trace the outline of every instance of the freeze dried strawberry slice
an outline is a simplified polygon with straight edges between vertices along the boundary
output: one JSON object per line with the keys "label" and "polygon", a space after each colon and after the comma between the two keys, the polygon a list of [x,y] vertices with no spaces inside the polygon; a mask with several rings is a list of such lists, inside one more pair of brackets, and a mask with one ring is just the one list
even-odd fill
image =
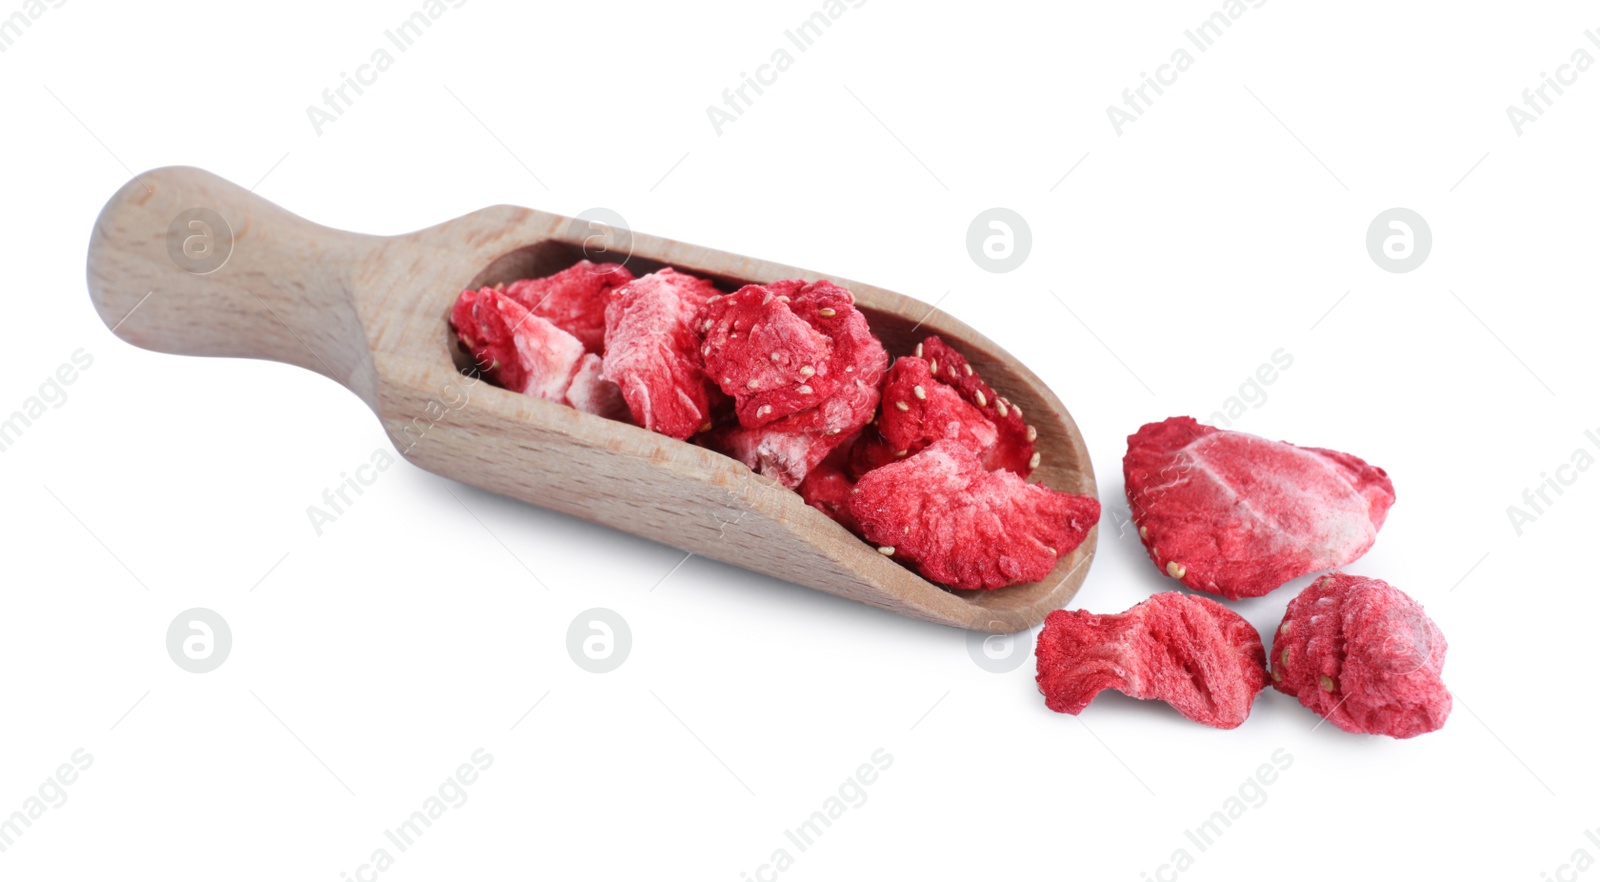
{"label": "freeze dried strawberry slice", "polygon": [[1189,417],[1176,417],[1144,426],[1130,438],[1124,462],[1125,485],[1132,517],[1152,560],[1168,574],[1192,588],[1233,599],[1263,595],[1294,578],[1350,562],[1369,550],[1396,496],[1385,472],[1349,454],[1292,445],[1202,425]]}
{"label": "freeze dried strawberry slice", "polygon": [[526,379],[520,391],[534,397],[555,401],[565,401],[566,394],[585,354],[581,342],[541,317],[526,314],[516,325],[513,332],[518,354],[526,367]]}
{"label": "freeze dried strawberry slice", "polygon": [[1111,688],[1138,699],[1165,701],[1185,717],[1217,728],[1232,729],[1243,723],[1267,679],[1265,654],[1261,639],[1251,623],[1214,600],[1178,592],[1160,593],[1118,615],[1096,615],[1083,610],[1051,612],[1036,645],[1037,682],[1050,710],[1077,715],[1101,690]]}
{"label": "freeze dried strawberry slice", "polygon": [[834,352],[831,374],[843,384],[847,377],[858,381],[865,386],[876,388],[888,363],[887,354],[878,338],[871,332],[867,319],[856,306],[855,297],[849,290],[824,280],[807,283],[796,280],[785,280],[767,286],[777,295],[791,297],[790,310],[832,341]]}
{"label": "freeze dried strawberry slice", "polygon": [[481,371],[495,384],[510,390],[550,400],[561,401],[583,354],[582,346],[575,338],[529,312],[519,304],[492,288],[462,291],[452,312],[451,320],[459,338],[472,354]]}
{"label": "freeze dried strawberry slice", "polygon": [[472,356],[478,371],[496,386],[520,392],[527,381],[527,367],[518,353],[513,331],[527,314],[526,309],[504,297],[492,288],[461,291],[451,313],[450,322],[461,343]]}
{"label": "freeze dried strawberry slice", "polygon": [[605,311],[613,290],[634,279],[632,273],[621,264],[611,263],[596,264],[587,260],[582,260],[568,268],[549,276],[515,281],[505,286],[502,293],[579,339],[587,352],[597,355],[604,353]]}
{"label": "freeze dried strawberry slice", "polygon": [[871,331],[866,318],[856,307],[854,295],[846,289],[823,280],[809,283],[787,279],[768,286],[777,295],[791,297],[791,310],[831,341],[833,351],[828,373],[837,381],[837,388],[811,410],[799,412],[790,424],[796,427],[806,426],[829,435],[850,435],[870,422],[879,402],[879,391],[888,362],[888,356],[881,343]]}
{"label": "freeze dried strawberry slice", "polygon": [[586,353],[577,339],[493,288],[463,291],[451,313],[451,324],[483,373],[494,385],[539,398],[564,403],[584,411],[614,418],[620,416],[615,405],[620,400],[616,386],[598,376],[598,357]]}
{"label": "freeze dried strawberry slice", "polygon": [[[883,407],[877,422],[878,433],[894,457],[914,454],[936,440],[949,439],[957,441],[981,459],[987,459],[998,440],[996,428],[980,409],[969,403],[952,387],[935,380],[931,373],[929,361],[915,357],[900,357],[888,370],[882,395]],[[871,459],[882,460],[882,453],[873,453]]]}
{"label": "freeze dried strawberry slice", "polygon": [[1387,735],[1401,740],[1442,728],[1452,708],[1452,697],[1440,678],[1447,648],[1443,633],[1412,598],[1381,580],[1336,573],[1320,578],[1290,602],[1273,642],[1270,673],[1275,686],[1345,731]]}
{"label": "freeze dried strawberry slice", "polygon": [[872,470],[859,480],[850,509],[860,522],[866,539],[894,558],[908,564],[930,580],[953,588],[988,589],[1041,580],[1049,574],[1060,557],[1076,548],[1099,519],[1100,507],[1094,498],[1053,491],[1040,484],[1029,484],[1009,471],[986,471],[980,459],[957,441],[940,440],[901,461]]}
{"label": "freeze dried strawberry slice", "polygon": [[839,379],[831,374],[832,341],[790,310],[790,297],[777,294],[762,285],[748,285],[729,295],[713,297],[701,310],[696,320],[703,335],[702,353],[708,375],[734,400],[740,424],[753,429],[811,407],[836,390]]}
{"label": "freeze dried strawberry slice", "polygon": [[872,420],[888,356],[869,328],[850,291],[825,281],[784,280],[761,286],[748,286],[733,296],[712,301],[698,318],[706,338],[701,353],[712,366],[712,377],[737,400],[740,425],[717,428],[702,440],[705,445],[740,460],[753,470],[795,489],[814,467]]}
{"label": "freeze dried strawberry slice", "polygon": [[813,469],[866,425],[876,410],[879,391],[860,377],[853,377],[842,385],[834,394],[817,406],[756,428],[726,424],[703,434],[699,440],[707,447],[737,459],[757,473],[773,478],[791,489],[796,488]]}
{"label": "freeze dried strawberry slice", "polygon": [[697,312],[716,291],[710,282],[667,268],[632,281],[613,291],[605,311],[606,327],[602,376],[618,385],[636,424],[680,440],[687,438],[709,424],[713,388],[702,371],[698,332],[691,326]]}
{"label": "freeze dried strawberry slice", "polygon": [[764,285],[748,285],[731,295],[713,297],[697,316],[697,326],[704,338],[701,352],[709,375],[735,402],[740,424],[755,429],[798,413],[823,408],[833,397],[844,395],[848,406],[813,415],[820,429],[852,428],[850,413],[875,406],[876,397],[862,392],[875,389],[888,357],[854,306],[853,294],[827,281],[784,280]]}
{"label": "freeze dried strawberry slice", "polygon": [[1038,466],[1039,459],[1035,446],[1037,431],[1024,421],[1022,410],[985,383],[972,367],[966,358],[935,335],[927,337],[917,348],[916,355],[928,361],[932,373],[939,380],[955,389],[963,399],[977,407],[996,429],[997,441],[983,457],[988,469],[1005,469],[1026,477]]}

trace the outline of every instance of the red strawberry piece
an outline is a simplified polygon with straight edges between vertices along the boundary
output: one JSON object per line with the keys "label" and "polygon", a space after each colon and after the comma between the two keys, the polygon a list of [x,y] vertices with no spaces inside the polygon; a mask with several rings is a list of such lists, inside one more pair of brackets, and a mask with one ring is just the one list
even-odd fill
{"label": "red strawberry piece", "polygon": [[[894,457],[914,454],[934,441],[946,438],[956,440],[982,459],[990,455],[998,439],[996,428],[980,409],[965,400],[953,387],[937,381],[931,374],[929,362],[918,357],[900,357],[894,362],[887,374],[882,395],[882,409],[877,424],[879,434]],[[882,460],[882,454],[874,451],[870,459]]]}
{"label": "red strawberry piece", "polygon": [[1232,729],[1243,723],[1267,679],[1265,652],[1259,635],[1247,620],[1213,600],[1178,592],[1156,594],[1122,614],[1100,615],[1081,610],[1051,612],[1036,645],[1037,682],[1050,710],[1077,715],[1101,690],[1110,688],[1141,700],[1162,700],[1189,719],[1217,728]]}
{"label": "red strawberry piece", "polygon": [[988,469],[1006,469],[1027,478],[1039,462],[1035,447],[1037,431],[1025,422],[1022,411],[988,385],[971,366],[967,359],[937,336],[929,336],[916,349],[917,356],[927,360],[934,375],[957,391],[963,399],[977,407],[996,428],[999,439],[983,458]]}
{"label": "red strawberry piece", "polygon": [[798,487],[812,469],[847,441],[871,419],[878,401],[877,389],[858,379],[849,380],[832,396],[817,406],[756,428],[722,424],[698,438],[703,445],[740,461],[757,473],[773,478],[791,489]]}
{"label": "red strawberry piece", "polygon": [[1351,562],[1369,550],[1396,496],[1385,472],[1349,454],[1292,445],[1202,425],[1187,416],[1143,426],[1131,437],[1124,461],[1125,486],[1132,516],[1152,560],[1160,569],[1189,587],[1233,599],[1263,595],[1294,578]]}
{"label": "red strawberry piece", "polygon": [[697,312],[716,291],[708,281],[667,269],[638,278],[613,291],[605,312],[606,326],[603,377],[617,384],[637,425],[682,440],[708,425],[712,406],[712,387],[702,370],[698,334],[691,325]]}
{"label": "red strawberry piece", "polygon": [[1274,685],[1345,731],[1407,738],[1442,728],[1452,708],[1452,697],[1440,678],[1447,648],[1443,633],[1412,598],[1381,580],[1337,573],[1321,577],[1290,602],[1272,646],[1271,674]]}
{"label": "red strawberry piece", "polygon": [[787,279],[768,286],[777,295],[791,297],[790,309],[832,342],[832,353],[828,374],[837,380],[837,388],[810,411],[801,411],[789,424],[794,428],[806,427],[835,437],[836,444],[870,422],[878,406],[880,388],[888,362],[888,356],[881,343],[869,328],[866,317],[856,308],[854,296],[847,290],[824,280],[808,283]]}
{"label": "red strawberry piece", "polygon": [[786,280],[767,286],[777,294],[791,297],[791,310],[830,340],[834,350],[834,368],[830,373],[844,383],[846,377],[859,381],[861,385],[876,389],[888,364],[887,354],[878,338],[871,332],[867,319],[856,306],[855,298],[849,290],[824,280],[807,283],[796,280]]}
{"label": "red strawberry piece", "polygon": [[834,375],[832,341],[790,310],[791,298],[760,285],[748,285],[729,295],[713,297],[701,310],[696,320],[703,337],[702,353],[708,375],[734,400],[740,424],[754,429],[812,407],[836,391],[841,378]]}
{"label": "red strawberry piece", "polygon": [[[811,470],[867,424],[875,413],[888,356],[857,309],[849,291],[825,281],[784,280],[763,286],[748,286],[730,298],[717,299],[700,315],[700,327],[707,337],[701,354],[722,370],[713,370],[713,377],[739,401],[739,425],[718,428],[704,437],[704,445],[738,459],[755,471],[796,489]],[[771,363],[783,366],[773,379],[789,383],[768,397],[767,376]],[[777,340],[797,341],[795,357],[770,345]],[[805,409],[788,410],[800,398]],[[745,359],[765,363],[754,367],[745,366]],[[752,327],[754,333],[759,345],[749,345]],[[787,329],[780,332],[769,331],[774,324]]]}
{"label": "red strawberry piece", "polygon": [[526,315],[527,311],[492,288],[485,287],[477,290],[468,289],[461,292],[451,312],[450,322],[463,346],[473,357],[477,370],[496,386],[520,392],[527,381],[527,368],[517,350],[513,330]]}
{"label": "red strawberry piece", "polygon": [[[712,298],[696,319],[704,339],[701,351],[710,378],[735,399],[740,424],[756,429],[794,414],[816,410],[811,419],[819,430],[853,431],[870,418],[877,401],[876,394],[888,357],[856,307],[851,292],[826,281],[783,280],[765,285],[748,285],[731,295]],[[843,408],[834,399],[843,397]]]}
{"label": "red strawberry piece", "polygon": [[[869,385],[866,379],[851,379],[844,382],[835,393],[811,409],[799,412],[769,425],[789,431],[802,431],[811,432],[827,437],[829,450],[841,444],[870,422],[877,409],[879,398],[879,391],[876,385]],[[881,378],[882,371],[876,375]]]}
{"label": "red strawberry piece", "polygon": [[574,337],[540,317],[525,313],[512,331],[518,353],[527,369],[525,383],[520,391],[531,396],[553,401],[564,401],[567,391],[585,353],[581,343]]}
{"label": "red strawberry piece", "polygon": [[583,346],[576,338],[528,310],[495,288],[463,291],[452,311],[451,323],[481,371],[495,385],[535,397],[567,404],[583,411],[614,418],[620,415],[616,406],[621,400],[616,386],[598,376],[598,357],[584,352]]}
{"label": "red strawberry piece", "polygon": [[850,504],[855,484],[848,475],[841,454],[849,449],[842,445],[832,454],[808,472],[796,490],[808,504],[827,515],[853,533],[860,534],[861,527],[851,511]]}
{"label": "red strawberry piece", "polygon": [[599,355],[603,353],[605,332],[605,311],[613,290],[634,279],[632,273],[621,264],[611,263],[596,264],[587,260],[582,260],[567,269],[546,277],[515,281],[504,287],[503,294],[579,339],[587,352]]}
{"label": "red strawberry piece", "polygon": [[1030,484],[1009,471],[987,471],[978,457],[956,440],[935,441],[920,452],[866,473],[858,483],[850,509],[862,526],[864,537],[882,552],[909,565],[931,581],[958,589],[991,589],[1046,578],[1060,557],[1078,547],[1100,516],[1100,506],[1094,498],[1053,491],[1040,484]]}

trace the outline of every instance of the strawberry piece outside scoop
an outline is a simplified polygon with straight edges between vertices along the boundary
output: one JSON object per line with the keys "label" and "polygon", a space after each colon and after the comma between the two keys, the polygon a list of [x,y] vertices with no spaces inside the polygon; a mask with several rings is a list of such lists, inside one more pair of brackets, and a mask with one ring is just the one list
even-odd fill
{"label": "strawberry piece outside scoop", "polygon": [[1050,710],[1075,715],[1082,711],[1102,689],[1113,689],[1137,699],[1164,701],[1190,720],[1227,730],[1242,725],[1267,680],[1265,652],[1259,634],[1247,620],[1213,600],[1174,591],[1158,594],[1120,614],[1100,615],[1081,610],[1050,612],[1036,644],[1037,682]]}
{"label": "strawberry piece outside scoop", "polygon": [[1130,438],[1124,462],[1125,485],[1132,518],[1154,564],[1190,588],[1234,599],[1264,595],[1294,578],[1349,563],[1370,549],[1396,495],[1385,472],[1349,454],[1288,444],[1202,425],[1189,417],[1176,417],[1144,426]]}
{"label": "strawberry piece outside scoop", "polygon": [[1347,732],[1389,735],[1400,740],[1442,728],[1452,708],[1452,696],[1440,678],[1448,646],[1443,634],[1414,599],[1383,581],[1335,572],[1318,579],[1290,602],[1273,641],[1271,675],[1275,687]]}

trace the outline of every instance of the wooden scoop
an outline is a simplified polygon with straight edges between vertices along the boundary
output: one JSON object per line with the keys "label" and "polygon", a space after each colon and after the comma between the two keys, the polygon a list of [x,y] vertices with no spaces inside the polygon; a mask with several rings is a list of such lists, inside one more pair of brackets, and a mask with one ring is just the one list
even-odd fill
{"label": "wooden scoop", "polygon": [[[98,315],[119,337],[147,349],[180,354],[272,359],[318,372],[349,388],[375,412],[402,456],[442,476],[739,566],[915,618],[979,631],[1010,633],[1033,626],[1073,597],[1096,549],[1097,529],[1043,581],[990,591],[953,591],[931,584],[855,537],[781,485],[720,454],[633,426],[491,386],[461,371],[466,362],[446,319],[461,290],[556,272],[586,257],[625,262],[637,276],[668,266],[709,278],[723,290],[788,278],[827,279],[848,288],[891,355],[909,353],[926,334],[938,334],[965,354],[978,372],[1036,426],[1041,462],[1035,476],[1052,488],[1093,496],[1097,491],[1086,446],[1065,408],[1035,374],[962,322],[911,298],[845,279],[513,206],[491,207],[422,231],[393,237],[360,235],[315,225],[203,170],[175,167],[148,172],[123,186],[102,209],[88,253],[88,286]],[[608,239],[613,250],[597,255],[593,248]]]}

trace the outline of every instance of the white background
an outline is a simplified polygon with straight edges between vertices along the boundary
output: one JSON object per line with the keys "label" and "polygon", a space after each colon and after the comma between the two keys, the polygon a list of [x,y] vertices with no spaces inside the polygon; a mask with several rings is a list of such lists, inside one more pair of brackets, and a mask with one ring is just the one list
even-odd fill
{"label": "white background", "polygon": [[[795,859],[778,878],[1241,878],[1268,872],[1319,880],[1384,860],[1383,878],[1600,878],[1566,865],[1600,821],[1593,750],[1595,556],[1600,470],[1585,472],[1518,535],[1506,510],[1600,432],[1594,370],[1598,70],[1585,73],[1519,136],[1505,112],[1600,27],[1585,3],[1260,5],[1242,17],[1119,137],[1105,115],[1218,4],[866,3],[846,13],[720,136],[705,114],[820,3],[489,4],[452,7],[320,136],[305,114],[420,3],[133,4],[72,1],[42,14],[0,57],[5,126],[0,219],[12,313],[0,332],[0,415],[18,407],[80,347],[94,363],[0,458],[5,564],[0,613],[0,814],[15,811],[79,747],[95,762],[0,858],[3,879],[110,878],[145,868],[166,878],[351,879],[384,837],[479,747],[495,762],[382,878],[772,878],[775,848]],[[326,379],[279,364],[155,355],[116,340],[92,312],[82,279],[85,248],[98,208],[133,172],[173,163],[203,166],[321,224],[399,234],[502,201],[569,214],[604,205],[642,231],[853,277],[940,304],[1029,363],[1065,400],[1090,443],[1105,508],[1099,554],[1074,606],[1113,613],[1170,587],[1121,523],[1123,439],[1145,421],[1216,411],[1278,348],[1294,360],[1236,429],[1359,454],[1392,473],[1399,499],[1374,549],[1349,571],[1384,578],[1421,601],[1451,641],[1444,673],[1457,705],[1444,730],[1405,742],[1346,734],[1270,689],[1241,729],[1215,732],[1156,704],[1103,693],[1078,720],[1045,709],[1027,660],[1007,674],[979,668],[963,636],[696,558],[683,553],[453,484],[400,462],[318,537],[305,508],[389,441],[357,398]],[[1016,272],[988,274],[966,254],[966,225],[991,205],[1016,209],[1033,228],[1033,254]],[[1386,273],[1365,252],[1367,224],[1392,205],[1416,209],[1433,229],[1433,253],[1416,272]],[[568,623],[589,607],[612,608],[632,626],[632,655],[612,674],[582,672],[564,648]],[[180,671],[163,646],[173,616],[200,605],[232,624],[232,656],[209,675]],[[784,838],[880,747],[894,764],[804,853]],[[1204,853],[1184,838],[1280,748],[1294,764]],[[1302,580],[1236,607],[1269,636]],[[1194,865],[1160,869],[1183,846]]]}

